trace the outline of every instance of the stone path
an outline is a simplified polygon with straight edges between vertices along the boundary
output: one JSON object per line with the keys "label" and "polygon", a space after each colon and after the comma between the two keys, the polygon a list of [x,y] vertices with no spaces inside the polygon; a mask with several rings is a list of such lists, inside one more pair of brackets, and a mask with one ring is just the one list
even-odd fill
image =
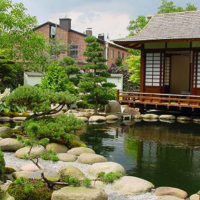
{"label": "stone path", "polygon": [[[77,161],[75,162],[64,162],[60,161],[56,162],[40,160],[39,163],[47,170],[54,171],[58,172],[62,167],[67,166],[73,166],[78,168],[89,178],[91,178],[88,173],[89,168],[90,170],[91,165],[78,163]],[[123,196],[118,194],[112,190],[110,185],[108,185],[107,187],[106,185],[105,192],[108,194],[109,198],[108,200],[157,200],[157,198],[154,194],[150,193],[143,194],[141,195],[127,196]],[[6,163],[7,166],[14,166],[20,169],[22,167],[32,162],[30,161],[16,158],[13,153],[4,152],[4,156]]]}

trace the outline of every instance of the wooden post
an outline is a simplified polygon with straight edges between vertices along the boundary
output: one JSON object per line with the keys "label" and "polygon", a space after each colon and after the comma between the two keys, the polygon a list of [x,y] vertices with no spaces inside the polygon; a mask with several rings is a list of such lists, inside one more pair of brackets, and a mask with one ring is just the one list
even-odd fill
{"label": "wooden post", "polygon": [[140,71],[141,69],[140,74],[140,92],[145,92],[145,58],[144,45],[142,45],[141,52],[141,66]]}

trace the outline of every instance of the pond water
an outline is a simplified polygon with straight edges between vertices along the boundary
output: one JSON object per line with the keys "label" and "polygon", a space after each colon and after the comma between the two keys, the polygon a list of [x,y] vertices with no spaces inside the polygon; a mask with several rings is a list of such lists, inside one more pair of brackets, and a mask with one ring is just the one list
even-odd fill
{"label": "pond water", "polygon": [[87,133],[81,136],[81,139],[86,142],[87,145],[95,150],[99,154],[104,155],[110,161],[118,162],[124,166],[127,172],[127,174],[145,179],[153,183],[156,187],[161,186],[166,186],[177,187],[186,190],[190,195],[200,190],[200,125],[191,123],[185,124],[178,123],[146,122],[134,122],[128,126],[121,126],[120,124],[88,125],[87,129]]}

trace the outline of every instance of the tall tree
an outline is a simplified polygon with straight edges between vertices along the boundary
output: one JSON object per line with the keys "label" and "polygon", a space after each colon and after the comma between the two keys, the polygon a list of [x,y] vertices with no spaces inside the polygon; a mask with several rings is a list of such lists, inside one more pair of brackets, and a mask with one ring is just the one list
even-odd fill
{"label": "tall tree", "polygon": [[84,94],[83,98],[90,104],[94,104],[96,108],[98,108],[102,105],[106,105],[108,101],[114,99],[113,87],[116,85],[107,82],[107,78],[111,75],[106,71],[108,66],[104,64],[106,60],[103,56],[103,53],[104,49],[94,36],[89,36],[85,38],[87,45],[84,55],[85,56],[88,63],[88,64],[85,65],[85,69],[88,72],[84,74],[83,77],[80,82],[79,85],[80,92],[83,92]]}
{"label": "tall tree", "polygon": [[26,68],[30,66],[31,69],[40,68],[46,61],[46,43],[44,37],[38,34],[34,33],[34,29],[37,25],[37,21],[35,17],[31,17],[30,15],[26,13],[26,9],[22,3],[13,3],[12,0],[1,0],[0,3],[0,49],[10,49],[10,53],[9,56],[11,60],[13,59],[22,61],[22,63]]}

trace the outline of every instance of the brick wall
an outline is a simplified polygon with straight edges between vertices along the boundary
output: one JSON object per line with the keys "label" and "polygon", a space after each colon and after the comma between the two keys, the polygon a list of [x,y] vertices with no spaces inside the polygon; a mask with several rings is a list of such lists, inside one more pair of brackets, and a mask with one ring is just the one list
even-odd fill
{"label": "brick wall", "polygon": [[[86,61],[86,59],[83,54],[85,50],[86,46],[86,42],[84,40],[85,36],[75,32],[71,31],[67,31],[58,27],[57,26],[57,31],[56,38],[63,41],[68,47],[68,49],[71,44],[74,45],[78,45],[78,56],[76,57],[74,57],[77,62],[81,62],[85,63]],[[108,52],[108,59],[107,63],[109,68],[110,68],[112,64],[116,64],[119,52],[121,56],[121,58],[123,54],[124,56],[123,62],[126,58],[128,56],[128,52],[127,51],[122,49],[123,48],[116,47],[112,45],[109,45]],[[41,33],[47,38],[49,38],[50,26],[51,25],[47,24],[43,26],[42,26],[34,31],[37,32]],[[63,54],[58,57],[61,58],[62,58],[69,55],[68,50]],[[102,44],[104,47],[105,49],[105,45]],[[105,50],[104,52],[104,57],[105,55]]]}

